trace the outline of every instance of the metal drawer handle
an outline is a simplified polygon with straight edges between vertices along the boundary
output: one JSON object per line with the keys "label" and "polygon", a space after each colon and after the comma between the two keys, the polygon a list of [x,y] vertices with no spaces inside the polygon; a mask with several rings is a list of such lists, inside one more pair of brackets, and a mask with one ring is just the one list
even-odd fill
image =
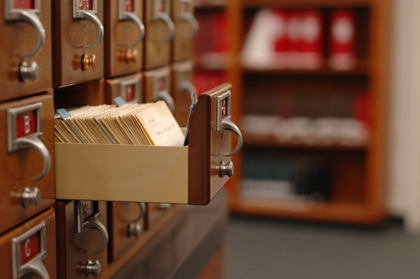
{"label": "metal drawer handle", "polygon": [[34,274],[38,275],[41,279],[50,279],[48,272],[46,268],[43,264],[40,258],[36,258],[38,259],[35,259],[26,264],[26,266],[21,275],[28,274]]}
{"label": "metal drawer handle", "polygon": [[90,20],[97,26],[98,34],[96,41],[95,41],[91,44],[87,46],[84,46],[84,48],[93,48],[97,46],[102,42],[104,34],[104,28],[101,21],[100,20],[96,15],[92,13],[87,11],[82,10],[78,12],[78,18],[82,18]]}
{"label": "metal drawer handle", "polygon": [[129,47],[139,44],[144,38],[145,32],[145,27],[141,20],[138,18],[136,14],[130,12],[126,12],[125,14],[124,12],[124,18],[120,19],[123,20],[130,20],[134,22],[137,26],[139,30],[139,35],[136,40],[128,44],[128,48]]}
{"label": "metal drawer handle", "polygon": [[140,236],[142,229],[141,225],[138,222],[145,218],[146,211],[146,207],[145,203],[136,203],[139,205],[140,209],[140,214],[133,220],[128,224],[127,229],[127,233],[128,237],[132,237],[132,236],[136,237]]}
{"label": "metal drawer handle", "polygon": [[175,111],[175,104],[174,100],[170,94],[168,92],[164,91],[162,92],[158,92],[160,93],[156,96],[156,100],[161,100],[165,101],[169,108],[172,113]]}
{"label": "metal drawer handle", "polygon": [[42,156],[44,163],[43,169],[40,175],[36,177],[31,179],[33,181],[37,181],[43,179],[48,173],[50,169],[51,165],[51,158],[47,148],[46,147],[40,139],[35,135],[31,135],[26,137],[16,139],[15,143],[16,145],[16,149],[33,149],[35,150]]}
{"label": "metal drawer handle", "polygon": [[46,33],[44,28],[42,24],[37,15],[36,15],[32,12],[24,10],[21,10],[17,12],[19,14],[19,18],[28,22],[34,26],[36,30],[37,36],[37,42],[35,46],[31,51],[21,55],[21,57],[27,57],[34,56],[43,46],[45,42],[46,37]]}
{"label": "metal drawer handle", "polygon": [[175,32],[175,27],[173,22],[169,17],[167,14],[160,13],[153,18],[153,21],[162,21],[168,28],[168,36],[162,40],[157,41],[161,43],[166,43],[170,41],[173,37]]}
{"label": "metal drawer handle", "polygon": [[193,32],[192,33],[189,39],[193,39],[196,35],[198,32],[199,28],[199,24],[195,17],[192,14],[188,13],[184,13],[180,16],[180,20],[187,22],[191,27]]}
{"label": "metal drawer handle", "polygon": [[234,155],[239,152],[242,146],[243,140],[242,135],[238,127],[229,119],[224,119],[221,124],[221,128],[224,130],[227,130],[233,132],[237,137],[237,145],[234,150],[228,153],[223,154],[223,156],[230,157]]}
{"label": "metal drawer handle", "polygon": [[97,249],[89,251],[89,253],[96,254],[100,253],[101,252],[106,248],[108,243],[109,237],[106,227],[103,225],[99,219],[99,213],[98,213],[93,216],[89,218],[83,223],[82,227],[82,231],[84,230],[88,230],[90,229],[98,231],[102,236],[103,240],[101,246]]}

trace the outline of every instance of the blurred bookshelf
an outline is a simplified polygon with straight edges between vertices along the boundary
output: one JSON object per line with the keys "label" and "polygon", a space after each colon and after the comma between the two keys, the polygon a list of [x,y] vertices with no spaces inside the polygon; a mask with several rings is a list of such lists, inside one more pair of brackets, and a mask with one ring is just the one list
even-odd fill
{"label": "blurred bookshelf", "polygon": [[[385,215],[385,170],[386,150],[388,58],[389,42],[388,31],[390,20],[390,0],[228,0],[225,9],[226,23],[224,33],[228,34],[225,43],[226,64],[218,69],[225,68],[226,79],[233,85],[233,120],[238,123],[243,134],[244,145],[239,155],[234,159],[235,175],[229,185],[230,209],[232,213],[320,221],[375,225],[381,222]],[[312,16],[320,24],[321,34],[316,44],[297,46],[298,51],[315,48],[316,60],[313,54],[297,60],[265,56],[252,58],[258,49],[248,48],[255,40],[251,36],[267,38],[262,33],[272,25],[265,22],[260,32],[253,29],[265,17],[274,17],[278,24],[279,16],[290,23],[292,17]],[[343,18],[351,21],[353,36],[350,49],[352,60],[344,66],[332,58],[334,50],[342,51],[332,40],[333,28]],[[277,39],[276,49],[284,52],[284,43]],[[261,121],[252,126],[248,119],[253,117]]]}

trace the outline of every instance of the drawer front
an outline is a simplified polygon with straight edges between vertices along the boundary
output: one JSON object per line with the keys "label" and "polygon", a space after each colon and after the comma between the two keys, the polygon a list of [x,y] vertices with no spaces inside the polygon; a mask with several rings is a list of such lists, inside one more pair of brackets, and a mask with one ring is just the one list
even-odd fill
{"label": "drawer front", "polygon": [[19,1],[5,0],[0,5],[0,33],[3,38],[0,47],[0,61],[2,61],[2,67],[0,67],[0,84],[2,84],[2,92],[0,95],[0,101],[8,100],[47,90],[52,87],[52,61],[51,38],[51,4],[50,0],[44,0],[40,1],[32,0]]}
{"label": "drawer front", "polygon": [[110,233],[109,258],[112,261],[123,255],[132,245],[138,241],[145,231],[146,203],[140,203],[114,202],[108,204],[109,232]]}
{"label": "drawer front", "polygon": [[194,9],[193,0],[173,0],[172,16],[175,26],[175,33],[173,42],[172,57],[172,62],[178,62],[186,60],[192,59],[193,49],[193,40],[198,31],[199,25],[197,21],[194,16]]}
{"label": "drawer front", "polygon": [[139,71],[142,67],[143,63],[143,41],[145,33],[145,27],[143,23],[143,0],[110,0],[105,2],[105,31],[106,35],[105,42],[105,51],[106,55],[105,64],[105,73],[106,77],[113,77],[127,74]]}
{"label": "drawer front", "polygon": [[58,258],[58,278],[85,278],[90,275],[99,275],[107,266],[107,253],[108,235],[106,227],[107,223],[106,202],[80,201],[74,201],[66,202],[60,201],[56,203],[57,225],[57,252],[60,256]]}
{"label": "drawer front", "polygon": [[55,86],[58,87],[91,80],[98,79],[104,76],[104,45],[103,40],[104,36],[103,17],[103,1],[99,0],[69,0],[67,1],[54,1],[53,11],[55,42],[54,62],[55,74]]}
{"label": "drawer front", "polygon": [[163,219],[167,214],[173,210],[175,210],[175,205],[160,203],[148,203],[147,206],[147,229],[150,230],[150,229],[155,227],[159,222],[163,220]]}
{"label": "drawer front", "polygon": [[169,0],[145,0],[145,17],[146,33],[145,42],[144,65],[144,69],[146,70],[158,67],[169,65],[170,61],[170,47],[175,31],[174,23],[170,17],[171,1]]}
{"label": "drawer front", "polygon": [[144,72],[145,86],[145,102],[155,102],[159,100],[162,100],[166,102],[170,110],[173,112],[175,111],[175,103],[173,98],[170,92],[171,79],[170,78],[170,67],[163,67],[158,69]]}
{"label": "drawer front", "polygon": [[104,80],[104,85],[105,103],[110,104],[114,104],[114,98],[120,97],[127,103],[140,103],[144,102],[144,97],[143,90],[144,92],[143,82],[143,78],[142,74],[135,74],[127,76],[124,77]]}
{"label": "drawer front", "polygon": [[2,256],[2,269],[1,274],[2,278],[56,278],[56,232],[54,211],[50,209],[0,237],[0,253]]}
{"label": "drawer front", "polygon": [[46,208],[55,201],[54,184],[53,121],[53,101],[50,93],[38,96],[1,104],[0,108],[1,134],[0,141],[0,155],[3,159],[0,164],[0,177],[2,177],[2,184],[0,188],[0,213],[2,217],[0,221],[0,232],[4,231]]}
{"label": "drawer front", "polygon": [[[234,166],[231,157],[239,151],[242,145],[242,136],[240,131],[236,125],[231,121],[231,115],[232,89],[230,84],[223,84],[200,95],[198,101],[197,106],[190,119],[189,152],[189,204],[207,204],[218,192],[234,173]],[[236,137],[236,145],[232,150],[231,145],[231,138],[233,133]]]}
{"label": "drawer front", "polygon": [[190,61],[177,63],[172,65],[172,85],[171,90],[174,100],[175,104],[175,108],[174,115],[176,119],[181,127],[186,127],[188,120],[192,97],[193,92],[198,92],[192,83],[193,69],[193,63]]}

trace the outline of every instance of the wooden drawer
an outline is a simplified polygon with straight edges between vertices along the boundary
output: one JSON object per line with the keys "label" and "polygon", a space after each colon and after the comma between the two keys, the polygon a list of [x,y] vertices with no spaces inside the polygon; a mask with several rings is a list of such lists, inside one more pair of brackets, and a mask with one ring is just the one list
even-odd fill
{"label": "wooden drawer", "polygon": [[157,69],[144,72],[144,78],[145,98],[145,102],[154,102],[160,100],[162,100],[166,102],[170,110],[173,112],[175,111],[175,103],[173,98],[170,92],[171,81],[170,76],[170,67],[162,67]]}
{"label": "wooden drawer", "polygon": [[143,0],[106,0],[105,4],[105,73],[106,77],[112,77],[137,72],[142,68],[143,62],[143,41],[145,33],[145,28],[143,22]]}
{"label": "wooden drawer", "polygon": [[[9,0],[1,1],[0,10],[0,33],[3,39],[0,45],[0,60],[3,64],[0,68],[0,83],[2,86],[2,92],[0,95],[0,101],[8,100],[28,95],[47,90],[52,87],[52,60],[51,37],[51,4],[50,0],[37,1],[33,0],[17,1]],[[31,6],[35,8],[27,9]]]}
{"label": "wooden drawer", "polygon": [[[164,218],[166,216],[171,212],[176,209],[175,205],[169,204],[147,203],[147,211],[146,226],[148,230],[152,229],[160,223]],[[176,207],[180,207],[183,205],[176,205]]]}
{"label": "wooden drawer", "polygon": [[91,0],[87,1],[81,0],[70,0],[66,1],[53,1],[53,19],[54,25],[53,30],[55,35],[54,40],[54,69],[55,87],[59,87],[91,80],[102,78],[104,75],[104,46],[103,39],[104,35],[103,18],[103,1],[99,0]]}
{"label": "wooden drawer", "polygon": [[175,27],[170,15],[171,3],[173,2],[169,0],[145,0],[145,22],[146,30],[144,56],[144,69],[147,70],[163,66],[169,65],[170,61],[170,48],[172,39],[175,32]]}
{"label": "wooden drawer", "polygon": [[55,217],[53,209],[50,209],[0,237],[0,254],[2,258],[1,278],[56,278],[56,242]]}
{"label": "wooden drawer", "polygon": [[192,83],[193,77],[193,65],[192,61],[182,62],[173,64],[171,68],[171,76],[172,80],[171,87],[171,92],[174,100],[175,106],[174,115],[180,126],[184,127],[187,125],[191,103],[191,94],[197,91]]}
{"label": "wooden drawer", "polygon": [[172,62],[178,62],[186,60],[192,59],[193,49],[193,40],[198,31],[199,25],[197,21],[194,16],[194,9],[193,0],[174,0],[172,10],[172,16],[175,26],[175,33],[172,46]]}
{"label": "wooden drawer", "polygon": [[60,201],[56,203],[57,225],[57,252],[60,256],[57,258],[58,274],[57,278],[86,278],[90,275],[100,274],[107,266],[107,245],[108,243],[106,203],[102,202],[88,201],[74,201],[66,202]]}
{"label": "wooden drawer", "polygon": [[120,97],[128,103],[139,103],[144,102],[144,97],[143,90],[144,92],[143,83],[143,78],[142,74],[138,73],[139,74],[130,75],[122,77],[104,80],[104,89],[105,103],[110,104],[114,104],[114,98]]}
{"label": "wooden drawer", "polygon": [[[151,146],[71,144],[56,143],[56,198],[61,199],[124,201],[189,204],[207,204],[225,184],[233,173],[233,165],[230,160],[232,155],[237,152],[241,144],[241,135],[238,129],[230,120],[231,85],[225,84],[200,95],[196,109],[190,118],[189,146],[177,147]],[[239,141],[233,153],[231,149],[231,131],[235,131],[238,136]]]}
{"label": "wooden drawer", "polygon": [[0,215],[0,233],[20,223],[46,208],[54,202],[54,165],[53,160],[54,156],[53,149],[53,101],[51,93],[7,103],[0,104],[0,156],[2,160],[0,164],[0,176],[2,180],[0,188]]}
{"label": "wooden drawer", "polygon": [[114,261],[124,254],[129,248],[137,242],[144,232],[146,228],[145,229],[146,203],[113,202],[108,204],[108,225],[110,237],[109,250],[109,260]]}

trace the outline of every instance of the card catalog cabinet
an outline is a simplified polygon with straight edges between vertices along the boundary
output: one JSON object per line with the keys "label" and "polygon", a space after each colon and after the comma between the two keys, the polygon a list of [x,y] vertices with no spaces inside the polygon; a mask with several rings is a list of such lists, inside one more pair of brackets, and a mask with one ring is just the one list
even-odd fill
{"label": "card catalog cabinet", "polygon": [[143,23],[143,0],[104,0],[105,8],[105,75],[111,77],[132,73],[141,70],[143,63],[143,41],[145,34],[145,27]]}
{"label": "card catalog cabinet", "polygon": [[103,1],[99,0],[68,0],[66,1],[53,1],[54,37],[54,61],[55,87],[59,87],[76,83],[102,78],[104,75],[104,45],[103,40],[104,36],[103,17]]}
{"label": "card catalog cabinet", "polygon": [[171,69],[171,74],[172,84],[171,91],[175,104],[174,115],[177,121],[181,127],[186,127],[187,125],[189,114],[191,104],[196,97],[193,95],[198,93],[195,87],[192,82],[193,76],[193,65],[192,61],[185,61],[187,62],[173,63]]}
{"label": "card catalog cabinet", "polygon": [[58,270],[58,278],[85,278],[91,275],[97,277],[107,268],[107,249],[109,236],[107,230],[107,218],[106,203],[93,201],[77,201],[61,202],[56,202],[57,224],[57,252],[60,256],[57,258]]}
{"label": "card catalog cabinet", "polygon": [[109,248],[109,261],[111,262],[122,256],[144,233],[146,229],[146,203],[140,203],[116,202],[108,203],[108,223],[110,239]]}
{"label": "card catalog cabinet", "polygon": [[36,93],[47,90],[52,87],[52,62],[51,33],[51,4],[50,0],[25,0],[21,1],[7,0],[2,0],[0,7],[0,33],[2,37],[2,42],[0,45],[0,60],[3,64],[0,68],[0,83],[2,86],[2,90],[0,94],[0,101],[8,100]]}
{"label": "card catalog cabinet", "polygon": [[1,278],[56,278],[56,236],[55,215],[53,210],[50,209],[45,212],[35,217],[0,237],[1,272]]}
{"label": "card catalog cabinet", "polygon": [[0,219],[0,233],[18,224],[51,205],[54,201],[55,196],[54,189],[53,114],[53,99],[50,93],[0,104],[0,118],[1,124],[0,155],[2,159],[0,165],[0,175],[2,182],[0,189],[0,211],[3,215]]}
{"label": "card catalog cabinet", "polygon": [[107,79],[103,81],[104,85],[104,93],[105,103],[110,104],[114,104],[114,98],[120,97],[127,103],[140,103],[144,102],[144,98],[143,75],[139,73],[138,74],[130,75],[125,76],[111,79]]}
{"label": "card catalog cabinet", "polygon": [[[200,95],[196,108],[191,116],[188,139],[190,145],[181,147],[147,146],[115,145],[73,144],[55,143],[56,159],[56,197],[60,199],[147,202],[191,204],[207,204],[223,186],[233,174],[234,168],[230,157],[238,152],[242,144],[242,137],[238,127],[230,120],[231,110],[231,88],[229,84],[224,84]],[[236,135],[236,148],[231,148],[231,133]]]}
{"label": "card catalog cabinet", "polygon": [[171,41],[173,38],[175,31],[175,27],[170,15],[172,1],[168,0],[145,0],[145,25],[146,27],[144,57],[144,68],[146,70],[167,65],[170,63],[170,51]]}
{"label": "card catalog cabinet", "polygon": [[175,111],[175,105],[174,100],[170,92],[171,81],[170,76],[170,67],[162,67],[157,69],[144,72],[145,101],[146,102],[155,102],[159,100],[165,101],[172,113]]}
{"label": "card catalog cabinet", "polygon": [[172,16],[175,26],[175,33],[173,41],[172,50],[172,62],[178,62],[187,60],[192,59],[193,48],[193,40],[199,29],[199,25],[197,21],[194,16],[194,9],[193,0],[173,0]]}

